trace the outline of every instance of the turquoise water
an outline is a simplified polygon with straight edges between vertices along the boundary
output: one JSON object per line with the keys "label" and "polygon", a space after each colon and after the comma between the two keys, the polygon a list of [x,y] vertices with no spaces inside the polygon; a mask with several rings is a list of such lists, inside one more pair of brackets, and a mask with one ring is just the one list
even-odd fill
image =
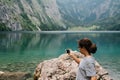
{"label": "turquoise water", "polygon": [[34,70],[38,63],[39,63],[44,60],[58,57],[59,56],[64,53],[66,48],[70,48],[74,50],[78,50],[77,47],[78,47],[77,42],[80,39],[86,37],[90,38],[93,42],[97,44],[98,48],[97,53],[94,55],[96,59],[104,68],[108,70],[110,74],[114,79],[115,80],[119,80],[120,78],[120,38],[120,32],[76,32],[72,33],[58,32],[51,32],[53,33],[45,32],[42,33],[38,32],[0,32],[0,71],[24,71],[33,73]]}

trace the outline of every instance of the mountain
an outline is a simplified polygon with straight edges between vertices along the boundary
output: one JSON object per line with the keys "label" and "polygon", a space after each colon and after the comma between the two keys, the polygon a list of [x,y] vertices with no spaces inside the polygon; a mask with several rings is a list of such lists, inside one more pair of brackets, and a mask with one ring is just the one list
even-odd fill
{"label": "mountain", "polygon": [[120,0],[0,0],[0,30],[4,31],[5,30],[13,31],[20,30],[32,31],[55,30],[67,30],[68,28],[72,28],[75,26],[81,26],[87,28],[90,26],[95,25],[100,27],[96,29],[93,30],[120,30],[120,26],[119,21],[120,23],[120,15],[119,17],[120,11]]}
{"label": "mountain", "polygon": [[[119,17],[120,11],[120,0],[57,0],[62,16],[64,19],[65,20],[71,24],[69,25],[75,26],[79,26],[79,25],[83,26],[87,26],[95,24],[97,24],[99,23],[97,22],[102,22],[100,23],[99,24],[100,27],[102,24],[103,19],[104,21],[107,20],[107,21],[112,18],[115,18],[115,19],[120,21],[120,19],[116,18],[118,17]],[[116,23],[115,21],[112,23]],[[109,25],[109,22],[108,23]]]}
{"label": "mountain", "polygon": [[59,12],[58,7],[55,0],[0,0],[0,23],[1,27],[0,25],[0,30],[10,30],[14,31],[19,30],[33,30],[31,31],[35,30],[39,31],[44,30],[62,30],[66,28],[65,24],[64,24],[60,13]]}

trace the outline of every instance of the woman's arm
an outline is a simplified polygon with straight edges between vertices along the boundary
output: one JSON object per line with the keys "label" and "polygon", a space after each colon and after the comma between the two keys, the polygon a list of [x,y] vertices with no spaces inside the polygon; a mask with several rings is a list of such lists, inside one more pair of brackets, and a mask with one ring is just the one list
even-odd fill
{"label": "woman's arm", "polygon": [[97,77],[96,76],[92,76],[91,79],[92,80],[97,80]]}
{"label": "woman's arm", "polygon": [[73,53],[68,53],[69,56],[75,60],[75,62],[79,64],[80,63],[80,59],[76,57]]}

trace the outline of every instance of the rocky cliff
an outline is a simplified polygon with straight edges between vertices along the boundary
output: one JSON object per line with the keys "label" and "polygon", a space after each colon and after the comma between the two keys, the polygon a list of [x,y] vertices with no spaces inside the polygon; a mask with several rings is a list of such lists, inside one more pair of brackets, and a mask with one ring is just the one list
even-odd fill
{"label": "rocky cliff", "polygon": [[59,12],[58,7],[55,0],[0,0],[0,24],[1,30],[10,30],[14,31],[19,30],[39,30],[37,31],[46,30],[59,30],[64,29],[66,28],[62,20],[61,15]]}

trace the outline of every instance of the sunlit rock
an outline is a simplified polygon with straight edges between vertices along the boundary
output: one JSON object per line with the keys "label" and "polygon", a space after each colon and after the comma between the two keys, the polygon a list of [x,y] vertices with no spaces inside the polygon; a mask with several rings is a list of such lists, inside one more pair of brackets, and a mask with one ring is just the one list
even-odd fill
{"label": "sunlit rock", "polygon": [[[34,75],[34,80],[75,80],[76,76],[76,72],[78,68],[78,64],[71,58],[66,54],[61,55],[60,57],[49,60],[46,60],[40,63],[35,70]],[[98,77],[98,79],[107,80],[112,80],[109,75],[107,71],[100,66],[96,60],[97,79]],[[78,53],[80,52],[75,52],[75,55],[78,57],[82,58],[85,57],[81,54]]]}

